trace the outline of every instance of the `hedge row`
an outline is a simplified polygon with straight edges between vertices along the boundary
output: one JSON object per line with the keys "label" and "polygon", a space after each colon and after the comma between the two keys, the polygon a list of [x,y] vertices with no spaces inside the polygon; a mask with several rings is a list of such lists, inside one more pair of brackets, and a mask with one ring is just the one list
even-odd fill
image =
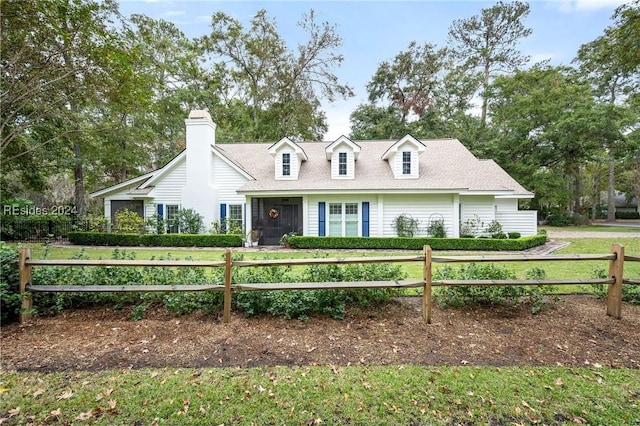
{"label": "hedge row", "polygon": [[640,219],[640,212],[628,211],[616,211],[615,214],[615,218],[618,219]]}
{"label": "hedge row", "polygon": [[98,232],[69,232],[69,240],[72,244],[83,245],[106,246],[151,246],[174,247],[238,247],[242,246],[242,239],[240,235],[230,234],[125,234]]}
{"label": "hedge row", "polygon": [[326,237],[292,236],[289,240],[292,248],[307,249],[387,249],[410,250],[421,250],[426,244],[435,250],[464,250],[497,251],[520,251],[544,244],[547,240],[546,235],[537,235],[535,236],[523,237],[516,239],[461,238],[409,238],[395,237],[389,238],[373,237],[369,238],[355,237]]}

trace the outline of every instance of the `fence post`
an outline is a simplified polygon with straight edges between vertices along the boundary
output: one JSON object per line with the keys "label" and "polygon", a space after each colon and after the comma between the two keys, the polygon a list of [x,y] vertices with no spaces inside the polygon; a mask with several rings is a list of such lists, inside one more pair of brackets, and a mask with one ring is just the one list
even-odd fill
{"label": "fence post", "polygon": [[609,278],[614,278],[615,282],[608,287],[607,305],[607,315],[612,316],[617,319],[621,319],[622,299],[622,291],[624,267],[624,246],[619,244],[613,244],[611,248],[612,252],[617,257],[609,262]]}
{"label": "fence post", "polygon": [[31,253],[30,248],[21,248],[19,251],[19,291],[22,296],[22,301],[21,310],[19,314],[19,322],[22,323],[29,321],[31,318],[31,313],[33,301],[31,293],[26,291],[26,286],[31,283],[32,275],[32,266],[26,264],[26,261],[31,259]]}
{"label": "fence post", "polygon": [[225,279],[224,283],[225,287],[224,292],[223,322],[227,324],[230,320],[231,310],[231,277],[232,257],[232,253],[231,249],[227,249],[225,255]]}
{"label": "fence post", "polygon": [[431,246],[425,245],[423,249],[425,258],[423,268],[424,289],[423,290],[423,318],[427,324],[431,324],[432,302],[432,251]]}

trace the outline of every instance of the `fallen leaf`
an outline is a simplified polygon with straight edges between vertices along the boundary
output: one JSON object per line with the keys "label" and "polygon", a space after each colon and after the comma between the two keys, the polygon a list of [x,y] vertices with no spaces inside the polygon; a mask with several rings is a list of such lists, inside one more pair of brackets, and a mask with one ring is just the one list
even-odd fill
{"label": "fallen leaf", "polygon": [[44,389],[40,388],[41,389],[38,389],[32,394],[33,398],[36,398],[41,395],[45,393]]}
{"label": "fallen leaf", "polygon": [[556,382],[555,382],[557,386],[564,386],[564,384],[561,378],[557,378]]}
{"label": "fallen leaf", "polygon": [[73,396],[73,392],[70,390],[69,390],[65,392],[58,397],[58,401],[63,400],[69,399]]}
{"label": "fallen leaf", "polygon": [[61,414],[61,409],[57,409],[52,411],[51,411],[50,415],[56,417],[60,416]]}
{"label": "fallen leaf", "polygon": [[11,418],[19,414],[21,410],[20,407],[15,407],[17,408],[11,409],[8,412],[9,415],[9,418]]}
{"label": "fallen leaf", "polygon": [[93,410],[89,410],[88,412],[80,413],[74,420],[86,421],[94,417]]}

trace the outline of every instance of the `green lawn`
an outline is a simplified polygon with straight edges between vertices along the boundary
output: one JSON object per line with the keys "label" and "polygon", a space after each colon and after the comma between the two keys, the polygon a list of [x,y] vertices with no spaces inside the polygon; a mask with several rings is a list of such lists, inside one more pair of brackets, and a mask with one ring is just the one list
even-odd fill
{"label": "green lawn", "polygon": [[[608,261],[567,261],[557,262],[504,262],[505,267],[515,271],[519,278],[525,278],[526,271],[533,268],[543,268],[550,279],[593,278],[595,269],[608,269]],[[567,238],[570,245],[558,251],[557,254],[601,254],[610,253],[612,243],[619,243],[625,245],[625,254],[640,254],[640,238]],[[163,249],[135,248],[136,258],[141,259],[149,259],[165,256],[169,253],[174,257],[183,258],[190,257],[196,260],[221,260],[226,250],[203,248],[179,248]],[[277,247],[272,250],[258,251],[245,251],[239,248],[235,251],[242,253],[245,259],[285,258],[298,258],[313,257],[315,252],[288,250]],[[71,247],[49,247],[47,256],[52,259],[68,259],[78,253],[79,248]],[[381,256],[406,255],[408,252],[383,252],[349,253],[335,251],[328,254],[332,257]],[[91,258],[111,258],[113,248],[95,247],[85,249],[85,253]],[[420,262],[414,263],[403,263],[402,267],[406,270],[409,279],[420,279],[422,275],[422,266]],[[640,262],[626,262],[625,267],[625,277],[630,277],[640,278]],[[41,244],[31,244],[33,259],[43,258],[46,248]],[[468,252],[469,255],[481,254],[497,256],[498,252]],[[446,256],[447,252],[433,252],[437,256]],[[434,270],[444,267],[444,264],[434,264]],[[578,290],[577,286],[572,289]]]}
{"label": "green lawn", "polygon": [[131,425],[255,425],[352,424],[356,425],[465,424],[638,424],[640,420],[640,370],[629,369],[537,367],[507,367],[335,366],[299,367],[265,367],[249,369],[224,368],[214,369],[152,369],[92,372],[29,373],[4,372],[0,379],[0,422],[4,425],[53,424]]}
{"label": "green lawn", "polygon": [[[0,377],[0,422],[4,425],[42,424],[144,425],[277,424],[376,424],[383,425],[442,424],[640,424],[640,369],[536,367],[426,367],[408,366],[320,366],[201,369],[197,370],[172,368],[92,372],[70,372],[48,373],[3,371]],[[594,267],[608,268],[605,262],[524,262],[504,264],[520,273],[534,266],[544,267],[549,277],[589,277]],[[640,253],[640,239],[604,239],[570,239],[571,244],[559,252],[580,254],[609,252],[611,243],[624,243],[627,253]],[[220,259],[225,251],[217,249],[170,249],[172,255],[182,258],[189,256],[195,259]],[[245,258],[276,258],[307,257],[309,253],[276,249],[272,251],[244,252]],[[78,250],[72,247],[49,249],[49,258],[71,258]],[[137,258],[144,259],[166,255],[166,250],[136,249]],[[110,258],[112,249],[92,248],[85,251],[92,258]],[[640,263],[627,262],[625,277],[640,277]],[[403,264],[411,277],[421,277],[421,265]],[[43,257],[45,250],[43,245],[32,245],[33,257]],[[336,252],[331,257],[351,257],[356,255]],[[390,255],[395,253],[367,253],[367,255]]]}
{"label": "green lawn", "polygon": [[[585,232],[610,232],[633,233],[639,233],[640,229],[636,227],[626,226],[610,226],[596,224],[581,226],[560,227],[544,226],[539,227],[540,230],[551,231]],[[639,224],[640,220],[631,220],[627,221],[619,221],[617,225],[625,225],[625,223],[635,224]]]}

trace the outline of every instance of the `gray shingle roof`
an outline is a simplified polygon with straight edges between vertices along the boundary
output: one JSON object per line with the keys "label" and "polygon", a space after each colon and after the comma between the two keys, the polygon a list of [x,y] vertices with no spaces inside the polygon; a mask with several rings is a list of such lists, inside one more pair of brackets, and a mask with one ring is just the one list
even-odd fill
{"label": "gray shingle roof", "polygon": [[245,193],[292,191],[298,192],[313,191],[391,191],[395,190],[444,191],[504,191],[517,196],[532,196],[530,192],[526,190],[492,160],[479,160],[456,139],[421,140],[427,149],[419,157],[419,179],[394,179],[390,166],[382,157],[385,151],[396,142],[392,140],[382,141],[354,141],[362,148],[355,165],[355,179],[331,179],[331,164],[326,158],[325,149],[331,142],[302,142],[298,144],[308,156],[308,160],[302,163],[298,180],[275,180],[274,158],[268,154],[268,148],[273,144],[255,143],[231,144],[216,144],[216,150],[243,169],[256,179],[247,183],[238,190]]}

